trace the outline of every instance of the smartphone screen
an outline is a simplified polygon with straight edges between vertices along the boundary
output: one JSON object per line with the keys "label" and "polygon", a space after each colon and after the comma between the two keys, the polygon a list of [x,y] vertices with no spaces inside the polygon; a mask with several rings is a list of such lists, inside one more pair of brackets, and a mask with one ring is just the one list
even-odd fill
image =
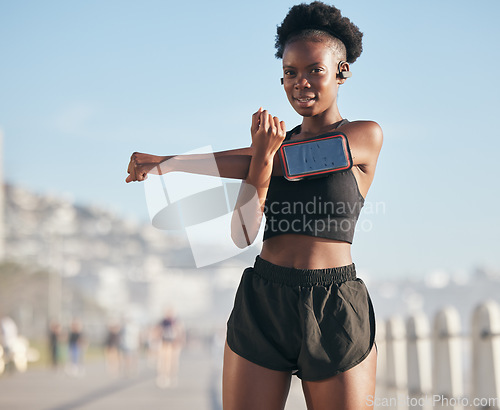
{"label": "smartphone screen", "polygon": [[348,169],[350,166],[350,160],[345,142],[342,136],[335,136],[300,142],[287,144],[282,147],[283,153],[282,158],[286,163],[287,176],[292,177],[315,175],[330,172],[330,171]]}

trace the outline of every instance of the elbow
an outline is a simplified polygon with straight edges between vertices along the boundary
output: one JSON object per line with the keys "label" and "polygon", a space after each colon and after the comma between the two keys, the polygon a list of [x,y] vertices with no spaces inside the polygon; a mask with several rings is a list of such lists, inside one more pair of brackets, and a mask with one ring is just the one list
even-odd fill
{"label": "elbow", "polygon": [[248,227],[244,222],[242,213],[240,207],[235,207],[232,217],[231,224],[231,238],[234,244],[240,249],[244,249],[251,245],[255,239],[255,235],[251,238],[249,234]]}
{"label": "elbow", "polygon": [[233,236],[233,242],[239,249],[243,249],[247,248],[250,244],[243,240],[242,242],[241,238],[234,238]]}
{"label": "elbow", "polygon": [[243,249],[247,248],[249,246],[253,243],[254,238],[251,240],[248,235],[245,225],[241,225],[235,229],[235,227],[234,226],[231,230],[231,238],[233,242],[238,248]]}

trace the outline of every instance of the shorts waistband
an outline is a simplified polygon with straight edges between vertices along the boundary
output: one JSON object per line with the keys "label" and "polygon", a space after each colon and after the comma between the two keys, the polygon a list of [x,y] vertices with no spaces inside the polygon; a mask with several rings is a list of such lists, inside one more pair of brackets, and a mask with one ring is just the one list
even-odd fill
{"label": "shorts waistband", "polygon": [[322,269],[301,269],[279,266],[267,261],[257,256],[254,266],[254,272],[258,275],[270,281],[289,286],[305,286],[337,284],[356,279],[356,273],[354,264],[338,267]]}

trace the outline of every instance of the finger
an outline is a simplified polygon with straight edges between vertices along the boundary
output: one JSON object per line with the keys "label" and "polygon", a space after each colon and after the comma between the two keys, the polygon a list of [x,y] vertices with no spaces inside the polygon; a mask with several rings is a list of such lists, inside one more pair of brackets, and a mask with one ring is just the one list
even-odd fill
{"label": "finger", "polygon": [[282,131],[282,136],[285,137],[286,135],[286,126],[284,121],[281,121],[280,123],[281,133]]}
{"label": "finger", "polygon": [[260,119],[260,126],[262,126],[266,131],[269,127],[269,115],[267,110],[265,110],[261,112]]}
{"label": "finger", "polygon": [[273,135],[276,134],[276,127],[274,119],[271,114],[268,115],[269,129]]}
{"label": "finger", "polygon": [[259,126],[260,120],[260,114],[262,109],[260,107],[259,110],[257,112],[252,115],[252,120],[251,131],[253,132],[257,131]]}
{"label": "finger", "polygon": [[251,130],[253,133],[257,131],[259,127],[260,121],[260,115],[262,111],[262,107],[260,107],[257,112],[253,114],[252,119],[252,123]]}
{"label": "finger", "polygon": [[127,171],[129,175],[127,178],[127,180],[133,181],[135,177],[135,173],[132,166],[131,167],[130,163]]}
{"label": "finger", "polygon": [[133,160],[131,160],[128,165],[127,172],[130,174],[132,174],[134,168],[134,164]]}
{"label": "finger", "polygon": [[136,172],[130,172],[126,179],[127,184],[129,182],[136,181],[137,179],[135,173]]}
{"label": "finger", "polygon": [[277,117],[273,117],[273,119],[274,127],[277,133],[280,133],[281,130],[280,123],[279,119]]}
{"label": "finger", "polygon": [[262,107],[261,107],[252,115],[255,116],[259,117],[261,112],[262,112]]}
{"label": "finger", "polygon": [[137,165],[135,159],[130,161],[128,169],[128,172],[132,178],[132,180],[136,180],[137,172]]}
{"label": "finger", "polygon": [[135,168],[132,168],[131,172],[129,172],[129,176],[126,178],[126,182],[128,182],[139,181],[137,172]]}

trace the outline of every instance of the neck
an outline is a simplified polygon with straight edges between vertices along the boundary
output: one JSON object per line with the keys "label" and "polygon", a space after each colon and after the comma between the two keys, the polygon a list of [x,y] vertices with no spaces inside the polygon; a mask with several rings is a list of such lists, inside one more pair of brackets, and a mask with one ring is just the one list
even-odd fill
{"label": "neck", "polygon": [[342,116],[341,116],[336,103],[332,108],[332,109],[325,112],[316,116],[308,117],[304,117],[301,127],[301,134],[305,134],[318,135],[329,131],[336,128],[337,124],[342,120]]}

